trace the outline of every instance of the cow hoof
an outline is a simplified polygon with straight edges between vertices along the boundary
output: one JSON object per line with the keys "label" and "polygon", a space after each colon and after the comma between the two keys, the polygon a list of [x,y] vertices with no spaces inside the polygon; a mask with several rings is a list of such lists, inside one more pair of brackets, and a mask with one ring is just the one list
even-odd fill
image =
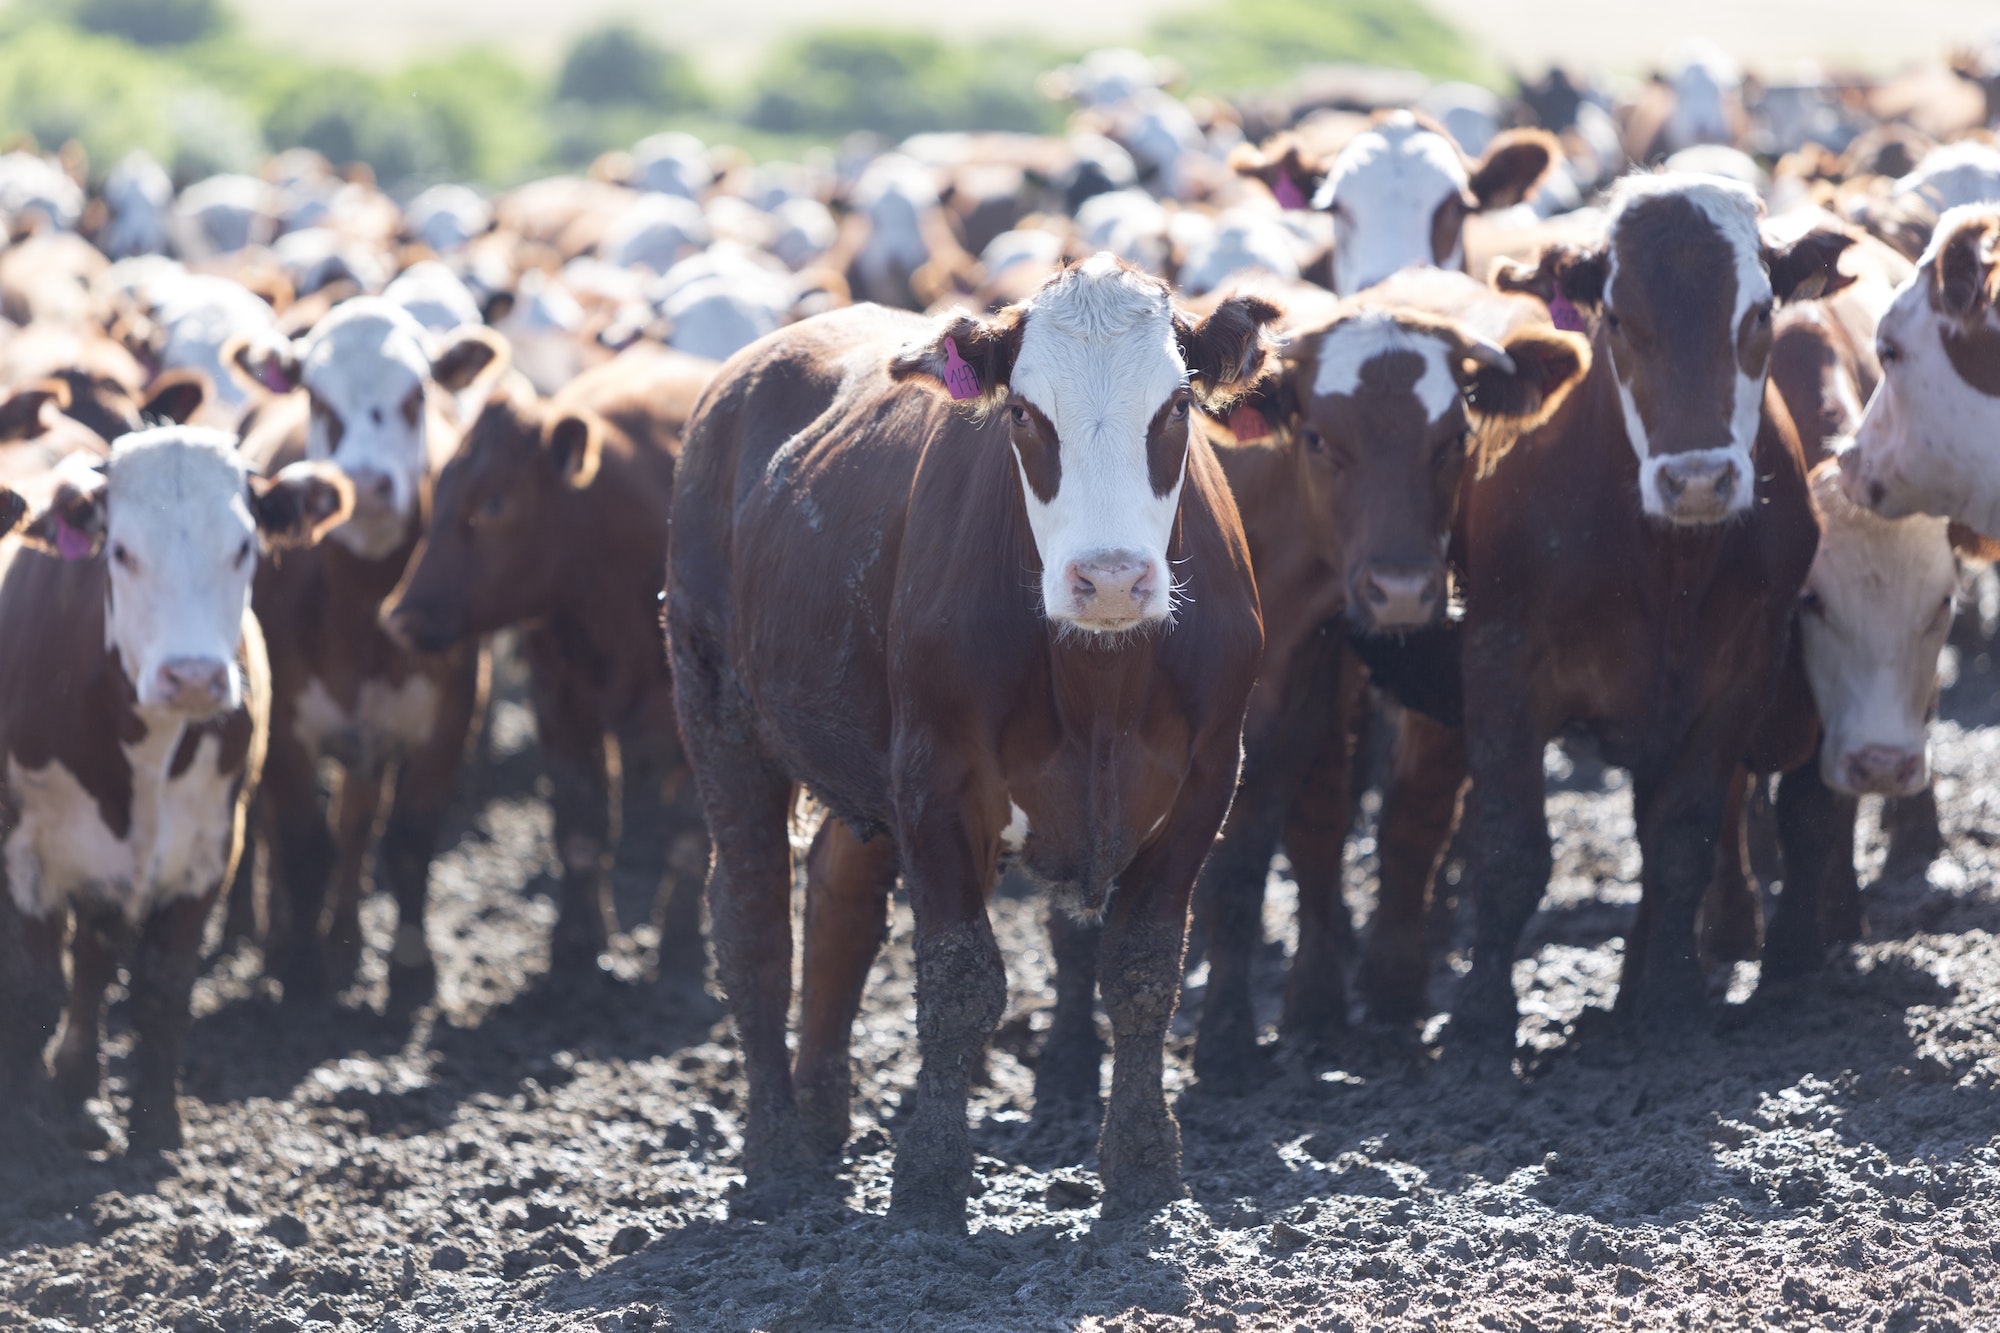
{"label": "cow hoof", "polygon": [[802,1083],[795,1093],[799,1136],[807,1154],[815,1160],[837,1159],[847,1142],[851,1130],[849,1098],[844,1092]]}
{"label": "cow hoof", "polygon": [[1821,971],[1825,965],[1824,950],[1816,947],[1791,947],[1767,944],[1762,961],[1759,978],[1759,991],[1766,987],[1796,982],[1809,978]]}
{"label": "cow hoof", "polygon": [[352,983],[358,974],[362,950],[362,943],[357,921],[350,929],[352,933],[346,933],[338,922],[325,944],[326,990],[337,992]]}
{"label": "cow hoof", "polygon": [[282,1002],[289,1007],[321,1006],[329,999],[331,993],[324,961],[317,949],[295,952],[276,974],[282,989]]}
{"label": "cow hoof", "polygon": [[126,1156],[133,1158],[155,1156],[181,1148],[184,1142],[183,1128],[177,1107],[156,1111],[143,1111],[135,1106],[129,1125]]}
{"label": "cow hoof", "polygon": [[1087,1031],[1060,1035],[1052,1030],[1036,1059],[1034,1086],[1035,1113],[1039,1118],[1044,1111],[1095,1110],[1099,1103],[1104,1049],[1093,1028]]}
{"label": "cow hoof", "polygon": [[890,1216],[898,1225],[933,1231],[964,1233],[966,1229],[965,1207],[972,1180],[973,1153],[964,1118],[963,1102],[951,1107],[921,1100],[908,1126],[900,1135],[894,1160]]}
{"label": "cow hoof", "polygon": [[59,1049],[54,1060],[53,1076],[53,1088],[60,1102],[67,1108],[81,1108],[85,1102],[98,1095],[101,1087],[101,1065],[95,1050],[80,1054],[72,1052],[66,1047]]}
{"label": "cow hoof", "polygon": [[388,1012],[393,1015],[407,1015],[432,1002],[437,996],[437,971],[434,959],[427,957],[418,963],[402,963],[391,959],[388,977]]}
{"label": "cow hoof", "polygon": [[79,1107],[64,1121],[64,1138],[70,1147],[83,1152],[93,1152],[108,1149],[112,1140],[111,1131],[101,1118],[85,1109]]}
{"label": "cow hoof", "polygon": [[800,1180],[792,1176],[762,1179],[753,1185],[747,1184],[729,1198],[727,1206],[731,1220],[756,1221],[772,1221],[789,1212],[800,1200],[805,1191]]}
{"label": "cow hoof", "polygon": [[1149,1213],[1184,1195],[1181,1177],[1181,1139],[1177,1124],[1162,1106],[1136,1117],[1108,1117],[1100,1145],[1100,1175],[1103,1185],[1102,1217],[1130,1217]]}
{"label": "cow hoof", "polygon": [[558,931],[551,943],[550,972],[552,977],[574,980],[594,978],[600,970],[599,960],[606,947],[604,939],[586,932],[564,932],[559,925]]}
{"label": "cow hoof", "polygon": [[1273,1050],[1253,1041],[1223,1045],[1198,1040],[1193,1059],[1196,1087],[1202,1093],[1213,1096],[1234,1097],[1250,1094],[1268,1083],[1278,1074]]}

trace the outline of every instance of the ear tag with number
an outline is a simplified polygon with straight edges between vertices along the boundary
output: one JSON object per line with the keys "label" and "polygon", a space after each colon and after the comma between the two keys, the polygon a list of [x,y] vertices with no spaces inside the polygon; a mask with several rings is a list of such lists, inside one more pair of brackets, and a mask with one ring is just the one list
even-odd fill
{"label": "ear tag with number", "polygon": [[944,341],[947,363],[942,379],[951,397],[957,402],[979,396],[980,388],[976,372],[962,360],[954,339],[948,336]]}
{"label": "ear tag with number", "polygon": [[89,537],[61,517],[57,517],[55,524],[55,544],[58,555],[65,561],[75,561],[90,558],[93,544]]}
{"label": "ear tag with number", "polygon": [[1281,170],[1277,175],[1273,190],[1276,200],[1284,210],[1305,210],[1308,206],[1307,201],[1288,171]]}

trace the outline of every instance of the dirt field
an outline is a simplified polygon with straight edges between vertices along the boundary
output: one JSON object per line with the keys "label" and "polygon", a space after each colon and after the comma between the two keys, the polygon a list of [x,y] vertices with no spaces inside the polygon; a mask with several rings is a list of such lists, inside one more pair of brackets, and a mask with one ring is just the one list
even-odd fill
{"label": "dirt field", "polygon": [[[1980,648],[1946,696],[1936,745],[1949,851],[1924,881],[1877,882],[1867,891],[1873,934],[1809,987],[1753,997],[1755,968],[1739,967],[1711,1035],[1672,1055],[1633,1050],[1603,1023],[1635,894],[1628,797],[1619,778],[1553,781],[1557,876],[1516,972],[1537,1054],[1515,1079],[1465,1076],[1417,1034],[1358,1029],[1339,1068],[1289,1068],[1275,1084],[1240,1097],[1182,1095],[1189,1199],[1128,1230],[1097,1224],[1089,1130],[1031,1122],[1029,1066],[1046,1005],[1046,946],[1038,902],[1004,896],[994,907],[1014,995],[974,1109],[980,1188],[966,1240],[898,1232],[885,1222],[892,1133],[915,1070],[907,912],[878,966],[858,1037],[857,1134],[837,1190],[773,1224],[730,1221],[743,1083],[718,1009],[632,980],[633,956],[593,994],[554,994],[537,985],[553,910],[549,821],[518,706],[502,708],[495,731],[501,754],[433,879],[444,1005],[406,1029],[377,1018],[387,920],[372,903],[373,968],[340,1008],[312,1020],[284,1011],[256,981],[254,953],[220,957],[200,987],[186,1082],[190,1146],[163,1165],[69,1158],[20,1164],[0,1185],[0,1325],[62,1330],[369,1330],[1108,1329],[1985,1329],[2000,1321],[1999,907],[1993,876],[2000,784],[2000,672]],[[1354,847],[1351,901],[1367,911],[1372,844]],[[112,1089],[120,1087],[124,1016],[113,1010]],[[1269,924],[1282,942],[1287,896],[1278,884]],[[1168,1077],[1185,1087],[1184,1031]],[[1263,996],[1276,1009],[1276,943]]]}

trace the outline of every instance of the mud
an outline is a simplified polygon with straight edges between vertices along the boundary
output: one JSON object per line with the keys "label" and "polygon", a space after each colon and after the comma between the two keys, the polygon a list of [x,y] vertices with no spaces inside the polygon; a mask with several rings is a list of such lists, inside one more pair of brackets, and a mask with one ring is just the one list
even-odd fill
{"label": "mud", "polygon": [[[827,1188],[776,1221],[731,1220],[744,1098],[739,1062],[714,999],[661,992],[642,979],[647,931],[623,942],[603,983],[566,993],[542,985],[558,870],[521,715],[502,710],[496,755],[432,879],[441,1004],[401,1026],[383,1019],[389,904],[371,900],[363,980],[332,1009],[305,1016],[282,1008],[248,947],[215,957],[198,987],[184,1098],[189,1146],[162,1161],[128,1161],[118,1152],[17,1163],[0,1183],[0,1327],[257,1331],[900,1329],[1976,1329],[2000,1326],[1999,906],[1994,876],[2000,817],[2000,672],[1970,650],[1945,701],[1935,749],[1947,852],[1923,877],[1881,878],[1881,837],[1863,829],[1870,937],[1799,987],[1759,993],[1751,964],[1721,978],[1713,1031],[1674,1051],[1632,1049],[1606,1019],[1635,895],[1629,796],[1620,778],[1551,755],[1556,876],[1515,970],[1530,1052],[1510,1074],[1440,1059],[1444,1018],[1404,1032],[1358,1027],[1333,1065],[1281,1064],[1274,1082],[1230,1096],[1190,1088],[1186,1007],[1175,1020],[1166,1073],[1183,1131],[1188,1198],[1137,1222],[1102,1222],[1091,1128],[1033,1118],[1031,1061],[1048,1023],[1050,948],[1038,900],[1003,893],[993,917],[1010,978],[1009,1007],[973,1095],[974,1196],[967,1238],[898,1231],[886,1221],[893,1145],[917,1078],[909,917],[900,902],[857,1028],[854,1138]],[[1266,1024],[1275,1021],[1290,909],[1282,873],[1275,877],[1257,989]],[[121,1117],[129,1027],[121,992],[110,1013],[110,1111]],[[1366,917],[1374,853],[1365,828],[1350,846],[1350,903]],[[1457,954],[1439,962],[1432,997],[1446,1002]]]}

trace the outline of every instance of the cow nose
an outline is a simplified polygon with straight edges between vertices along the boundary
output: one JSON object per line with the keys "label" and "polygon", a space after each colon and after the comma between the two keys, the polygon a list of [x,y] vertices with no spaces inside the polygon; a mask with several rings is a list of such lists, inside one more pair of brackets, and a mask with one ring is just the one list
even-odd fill
{"label": "cow nose", "polygon": [[1416,628],[1429,623],[1441,605],[1444,582],[1442,570],[1435,567],[1371,566],[1364,567],[1359,583],[1359,599],[1366,609],[1365,623],[1374,631]]}
{"label": "cow nose", "polygon": [[399,603],[384,614],[382,620],[384,632],[401,647],[424,652],[437,652],[449,647],[454,640],[454,636],[440,624],[439,617],[427,614],[412,604]]}
{"label": "cow nose", "polygon": [[167,705],[176,709],[196,712],[211,711],[227,700],[229,681],[228,664],[211,659],[195,658],[178,658],[167,661],[158,670],[159,695]]}
{"label": "cow nose", "polygon": [[1695,455],[1684,457],[1668,457],[1659,464],[1656,483],[1665,516],[1682,523],[1702,523],[1718,521],[1729,514],[1736,497],[1740,473],[1735,459]]}
{"label": "cow nose", "polygon": [[386,507],[392,504],[394,499],[394,479],[385,472],[374,469],[356,469],[348,472],[349,479],[353,486],[357,503]]}
{"label": "cow nose", "polygon": [[1066,568],[1065,583],[1071,605],[1069,618],[1086,627],[1112,630],[1125,628],[1152,615],[1158,600],[1158,581],[1152,561],[1134,552],[1106,552],[1073,562]]}
{"label": "cow nose", "polygon": [[1851,791],[1862,794],[1907,795],[1917,790],[1922,784],[1926,760],[1921,751],[1911,751],[1888,745],[1871,745],[1842,755],[1841,776]]}

